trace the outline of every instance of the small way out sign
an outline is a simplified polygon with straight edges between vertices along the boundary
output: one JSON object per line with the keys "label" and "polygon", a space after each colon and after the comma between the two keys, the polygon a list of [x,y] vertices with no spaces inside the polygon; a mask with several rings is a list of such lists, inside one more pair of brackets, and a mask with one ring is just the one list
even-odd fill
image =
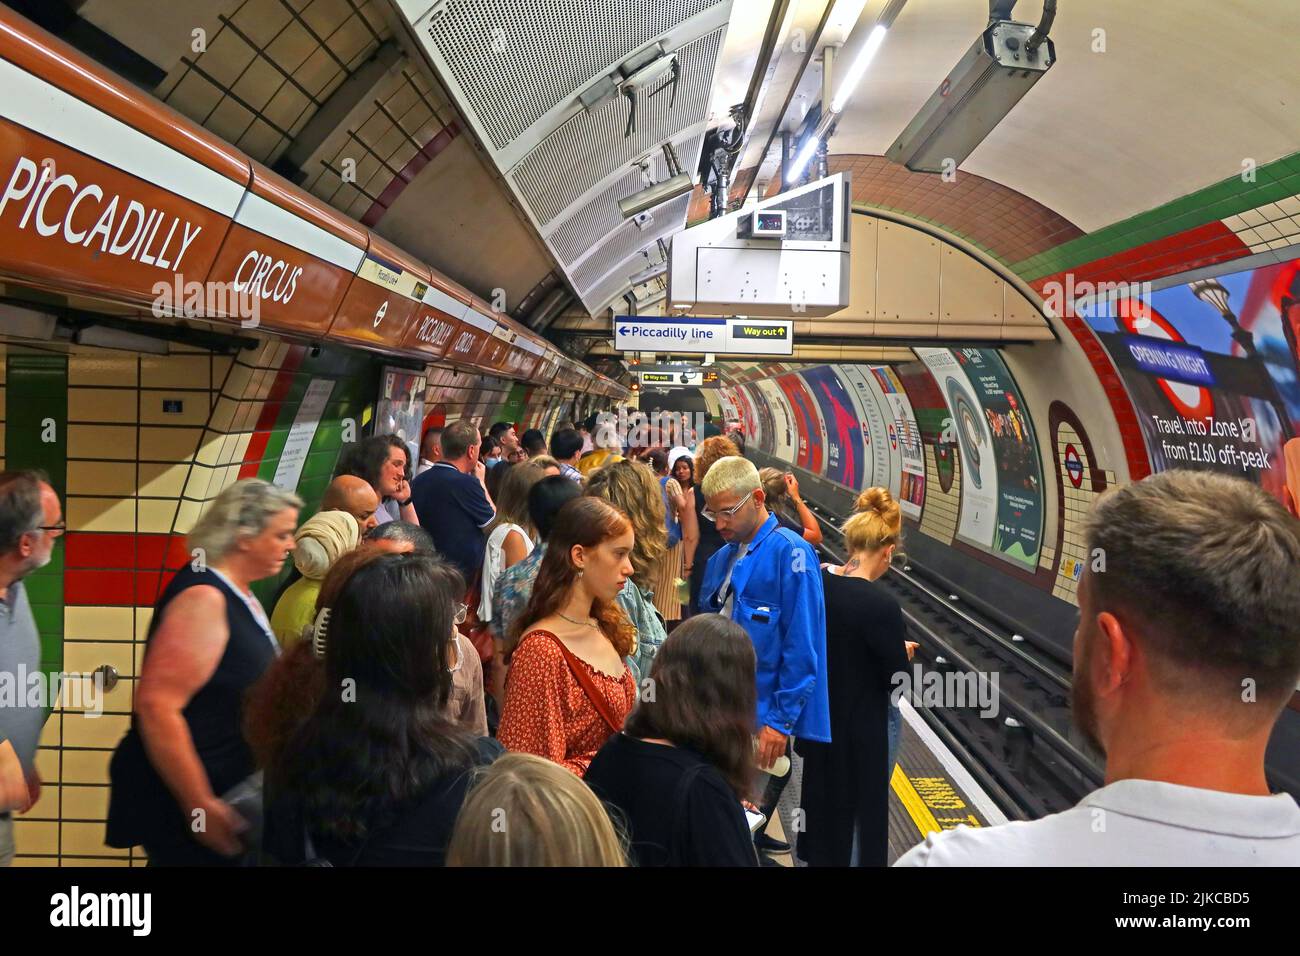
{"label": "small way out sign", "polygon": [[733,318],[692,318],[616,316],[613,325],[616,351],[632,352],[791,355],[793,351],[793,323],[789,320]]}

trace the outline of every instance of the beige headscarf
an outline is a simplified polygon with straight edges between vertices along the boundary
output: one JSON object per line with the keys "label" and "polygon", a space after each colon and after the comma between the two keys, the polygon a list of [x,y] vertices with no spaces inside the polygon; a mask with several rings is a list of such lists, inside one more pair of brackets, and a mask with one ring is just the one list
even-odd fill
{"label": "beige headscarf", "polygon": [[295,534],[296,548],[293,554],[295,566],[305,578],[319,580],[323,578],[331,565],[342,555],[356,547],[360,539],[360,529],[355,518],[346,511],[323,511],[317,513],[302,525]]}

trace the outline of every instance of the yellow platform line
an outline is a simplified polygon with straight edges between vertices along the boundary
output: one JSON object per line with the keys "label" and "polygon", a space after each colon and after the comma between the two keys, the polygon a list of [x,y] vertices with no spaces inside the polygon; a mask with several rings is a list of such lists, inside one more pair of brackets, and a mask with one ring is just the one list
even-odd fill
{"label": "yellow platform line", "polygon": [[922,799],[900,765],[896,764],[891,780],[891,787],[914,822],[922,838],[933,832],[940,832],[941,828],[930,809]]}

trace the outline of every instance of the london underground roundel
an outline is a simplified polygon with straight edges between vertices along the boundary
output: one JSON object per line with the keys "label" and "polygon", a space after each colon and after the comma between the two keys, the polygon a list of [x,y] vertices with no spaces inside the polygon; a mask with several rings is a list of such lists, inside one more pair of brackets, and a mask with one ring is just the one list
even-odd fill
{"label": "london underground roundel", "polygon": [[[1149,303],[1127,298],[1116,301],[1116,323],[1130,333],[1178,343],[1186,342],[1175,327]],[[1156,383],[1177,412],[1185,418],[1207,418],[1214,412],[1213,398],[1209,390],[1202,386],[1158,378]]]}

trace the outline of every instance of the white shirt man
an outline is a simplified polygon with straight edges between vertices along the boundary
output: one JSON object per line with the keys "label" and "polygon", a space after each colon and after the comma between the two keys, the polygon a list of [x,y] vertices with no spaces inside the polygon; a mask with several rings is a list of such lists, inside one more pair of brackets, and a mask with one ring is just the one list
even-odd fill
{"label": "white shirt man", "polygon": [[1035,821],[933,834],[898,860],[897,866],[1195,866],[1300,865],[1300,808],[1289,794],[1271,794],[1264,758],[1271,733],[1300,680],[1300,590],[1294,583],[1300,560],[1300,524],[1274,499],[1246,480],[1210,473],[1177,470],[1154,475],[1101,497],[1085,526],[1085,553],[1106,556],[1104,570],[1089,565],[1079,587],[1080,622],[1074,638],[1072,705],[1075,723],[1096,749],[1106,755],[1105,786],[1066,811]]}

